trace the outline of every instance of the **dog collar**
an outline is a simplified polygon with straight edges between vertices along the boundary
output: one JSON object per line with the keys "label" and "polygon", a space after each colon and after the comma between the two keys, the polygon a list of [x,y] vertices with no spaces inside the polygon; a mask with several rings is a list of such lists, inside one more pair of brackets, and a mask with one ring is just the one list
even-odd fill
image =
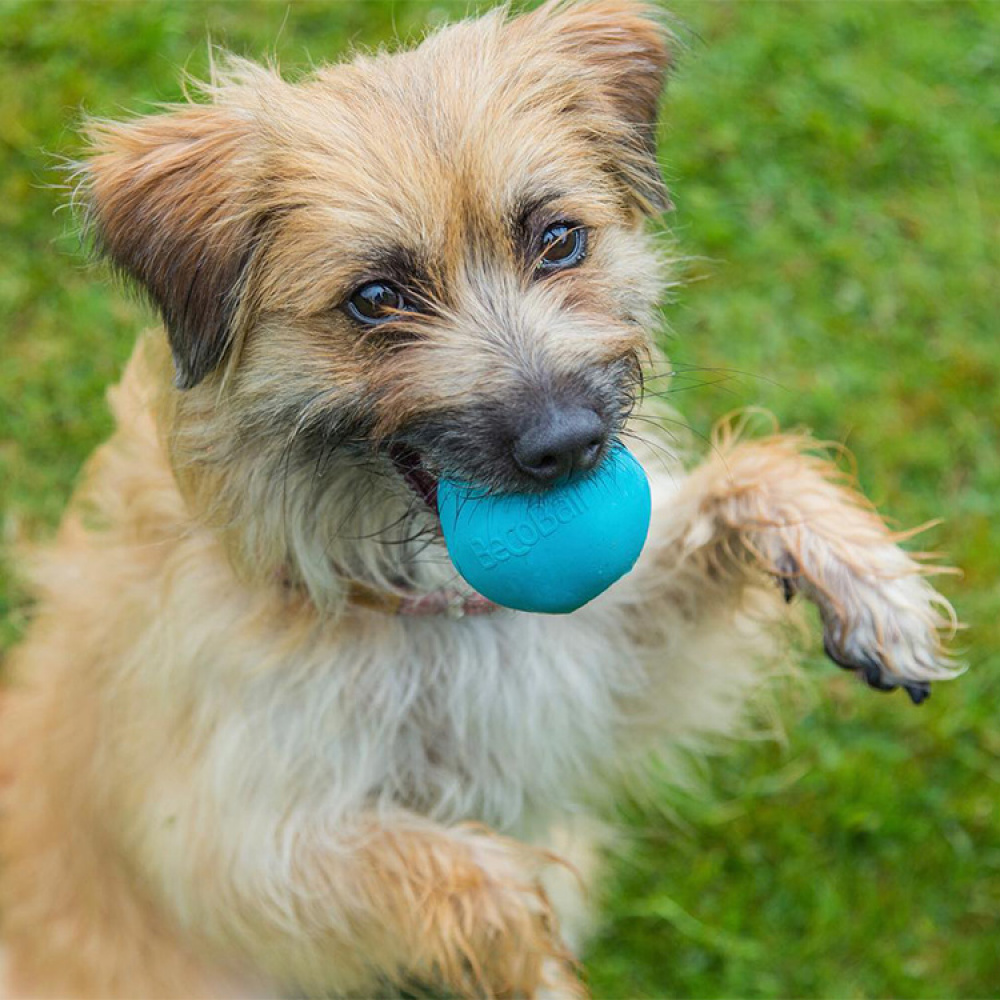
{"label": "dog collar", "polygon": [[469,595],[448,589],[411,594],[378,590],[353,580],[349,587],[348,601],[355,606],[399,616],[426,617],[442,615],[454,619],[487,615],[501,610],[500,606],[477,593]]}
{"label": "dog collar", "polygon": [[[443,589],[426,593],[410,593],[380,590],[358,581],[349,581],[348,586],[348,603],[353,606],[381,612],[385,614],[414,617],[425,617],[441,615],[454,619],[487,615],[501,610],[501,606],[476,593],[464,594],[452,589]],[[299,589],[286,567],[276,574],[278,584],[286,590]]]}

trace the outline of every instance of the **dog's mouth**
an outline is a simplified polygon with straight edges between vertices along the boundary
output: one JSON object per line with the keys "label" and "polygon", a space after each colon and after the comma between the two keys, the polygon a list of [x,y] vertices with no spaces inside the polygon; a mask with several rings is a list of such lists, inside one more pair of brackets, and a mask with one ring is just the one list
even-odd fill
{"label": "dog's mouth", "polygon": [[427,468],[418,452],[409,446],[396,443],[389,449],[389,456],[396,469],[410,488],[426,505],[433,514],[438,515],[438,478]]}

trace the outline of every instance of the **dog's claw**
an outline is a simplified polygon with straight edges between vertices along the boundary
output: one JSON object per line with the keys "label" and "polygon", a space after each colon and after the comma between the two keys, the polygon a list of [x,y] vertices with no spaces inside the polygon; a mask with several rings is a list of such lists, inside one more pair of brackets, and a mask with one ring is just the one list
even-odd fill
{"label": "dog's claw", "polygon": [[914,705],[918,705],[930,697],[931,693],[930,682],[907,682],[903,686]]}
{"label": "dog's claw", "polygon": [[841,668],[855,673],[872,689],[883,692],[891,692],[900,687],[904,689],[914,705],[918,705],[930,697],[931,691],[930,682],[922,681],[896,681],[878,657],[868,654],[857,660],[848,659],[846,655],[835,647],[828,636],[824,636],[824,651],[828,658]]}
{"label": "dog's claw", "polygon": [[782,591],[786,604],[791,604],[798,591],[795,581],[800,572],[799,566],[792,557],[787,555],[779,561],[777,568],[778,572],[776,579]]}

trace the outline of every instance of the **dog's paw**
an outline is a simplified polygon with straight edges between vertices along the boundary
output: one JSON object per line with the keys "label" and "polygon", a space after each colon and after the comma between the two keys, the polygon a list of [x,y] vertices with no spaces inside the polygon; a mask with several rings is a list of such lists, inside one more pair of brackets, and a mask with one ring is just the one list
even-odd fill
{"label": "dog's paw", "polygon": [[587,996],[573,959],[562,940],[555,914],[539,880],[543,869],[558,859],[520,843],[472,826],[461,828],[473,865],[463,872],[454,871],[448,885],[437,887],[437,934],[444,933],[444,946],[438,955],[450,955],[450,959],[432,962],[445,985],[461,995],[497,997],[559,997],[581,1000]]}
{"label": "dog's paw", "polygon": [[952,678],[958,670],[945,647],[944,636],[955,629],[955,616],[948,602],[932,588],[920,566],[895,545],[886,545],[867,551],[858,551],[849,562],[830,553],[812,565],[787,553],[779,562],[778,580],[788,601],[798,592],[818,606],[822,620],[824,652],[839,667],[853,672],[870,687],[887,693],[902,687],[915,705],[930,697],[932,681]]}
{"label": "dog's paw", "polygon": [[840,468],[828,458],[812,453],[817,445],[804,435],[777,435],[758,441],[739,441],[739,426],[725,425],[713,436],[718,460],[692,476],[701,516],[693,520],[685,546],[689,552],[715,540],[716,569],[749,565],[773,575],[790,602],[798,592],[818,606],[824,627],[824,645],[829,657],[879,691],[903,688],[916,704],[926,699],[931,681],[953,677],[958,672],[945,647],[944,637],[957,627],[953,609],[927,582],[932,571],[896,544],[914,533],[894,534]]}

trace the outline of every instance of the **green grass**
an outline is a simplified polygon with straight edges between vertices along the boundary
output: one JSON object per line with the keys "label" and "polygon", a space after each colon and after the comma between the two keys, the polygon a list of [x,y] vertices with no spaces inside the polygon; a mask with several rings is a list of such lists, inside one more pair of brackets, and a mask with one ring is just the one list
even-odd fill
{"label": "green grass", "polygon": [[[666,106],[661,153],[679,208],[669,220],[690,260],[688,285],[669,309],[671,355],[686,364],[746,372],[678,396],[697,431],[734,407],[755,402],[854,450],[866,490],[901,524],[944,517],[928,543],[949,552],[966,576],[943,584],[971,628],[963,639],[971,671],[920,709],[868,692],[814,655],[806,691],[782,696],[785,741],[750,743],[706,767],[704,791],[686,796],[664,790],[664,806],[627,809],[632,838],[609,883],[606,928],[588,956],[589,978],[598,996],[906,997],[985,996],[1000,994],[1000,517],[1000,4],[710,3],[677,2],[688,43]],[[291,70],[336,55],[345,43],[378,44],[396,30],[408,36],[459,5],[379,2],[350,4],[150,3],[4,3],[0,8],[0,499],[5,543],[51,532],[85,455],[109,432],[103,397],[149,313],[82,262],[46,152],[73,154],[79,109],[110,115],[178,95],[177,68],[204,69],[206,36],[253,56],[275,51]],[[8,574],[0,577],[4,646],[24,628],[25,599]]]}

